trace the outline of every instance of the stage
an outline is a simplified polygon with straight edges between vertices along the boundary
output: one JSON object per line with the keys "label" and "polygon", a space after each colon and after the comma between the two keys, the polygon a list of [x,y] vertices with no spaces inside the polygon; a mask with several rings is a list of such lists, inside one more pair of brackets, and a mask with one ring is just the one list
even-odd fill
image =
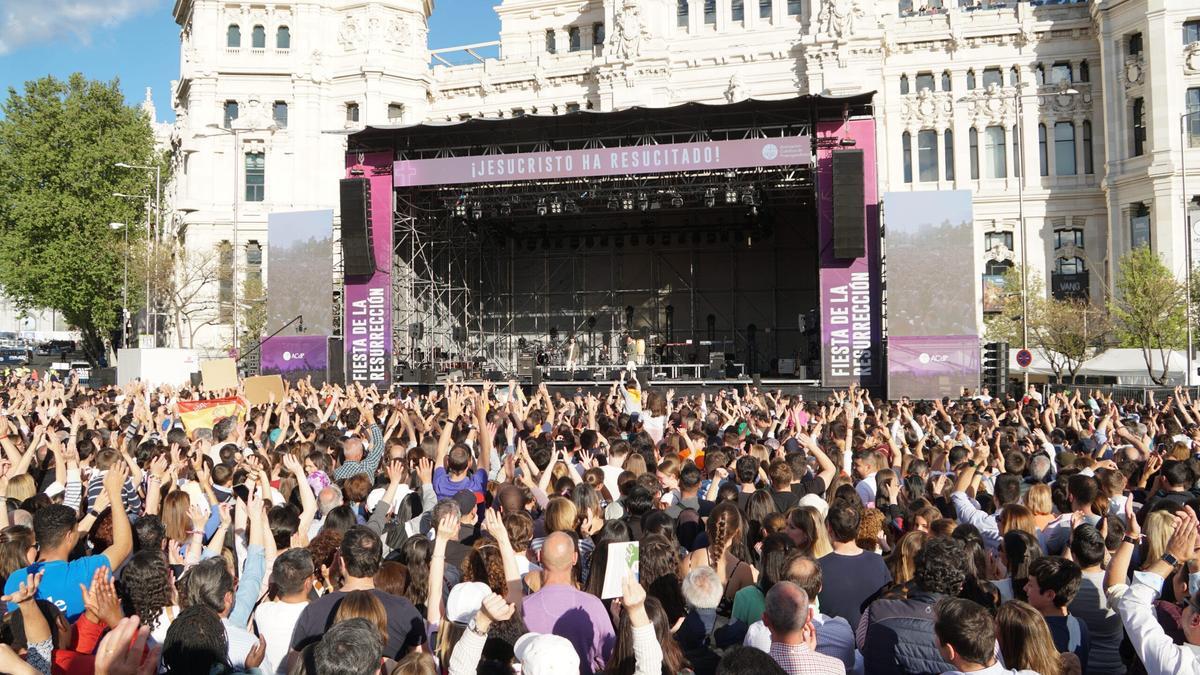
{"label": "stage", "polygon": [[[832,194],[831,154],[855,154],[855,144],[874,146],[871,94],[846,98],[804,97],[783,100],[578,113],[392,127],[369,127],[350,136],[343,187],[342,242],[346,282],[335,309],[342,317],[348,379],[361,382],[419,384],[450,379],[537,382],[566,386],[606,386],[625,363],[635,361],[655,386],[742,386],[755,380],[806,387],[818,382],[876,384],[879,354],[878,247],[863,244],[863,169],[841,181],[858,187],[859,252],[833,257],[832,215],[820,206]],[[361,194],[362,218],[345,198],[348,188]]]}

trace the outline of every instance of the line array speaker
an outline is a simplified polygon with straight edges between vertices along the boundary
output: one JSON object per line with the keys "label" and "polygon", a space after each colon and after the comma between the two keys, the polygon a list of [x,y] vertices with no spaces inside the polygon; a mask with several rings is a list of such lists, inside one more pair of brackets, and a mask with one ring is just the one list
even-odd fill
{"label": "line array speaker", "polygon": [[341,236],[344,276],[349,277],[371,276],[375,271],[375,259],[371,234],[370,191],[368,179],[363,178],[343,179],[340,184]]}
{"label": "line array speaker", "polygon": [[865,216],[864,155],[861,149],[833,150],[832,156],[833,248],[835,257],[839,259],[849,259],[863,257],[865,253]]}

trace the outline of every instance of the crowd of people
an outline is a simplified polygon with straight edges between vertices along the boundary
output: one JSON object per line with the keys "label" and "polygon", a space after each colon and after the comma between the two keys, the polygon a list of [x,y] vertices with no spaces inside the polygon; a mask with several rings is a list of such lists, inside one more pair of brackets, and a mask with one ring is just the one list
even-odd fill
{"label": "crowd of people", "polygon": [[204,426],[186,425],[179,403],[217,395],[186,388],[108,387],[8,376],[0,393],[0,565],[6,613],[0,624],[0,673],[138,674],[297,673],[328,675],[569,675],[1038,673],[1042,675],[1200,673],[1200,445],[1200,402],[1182,391],[1162,401],[1117,401],[1096,392],[993,397],[986,392],[933,402],[877,400],[856,387],[816,400],[750,387],[681,395],[623,380],[608,388],[555,392],[508,383],[412,390],[294,383],[282,397]]}

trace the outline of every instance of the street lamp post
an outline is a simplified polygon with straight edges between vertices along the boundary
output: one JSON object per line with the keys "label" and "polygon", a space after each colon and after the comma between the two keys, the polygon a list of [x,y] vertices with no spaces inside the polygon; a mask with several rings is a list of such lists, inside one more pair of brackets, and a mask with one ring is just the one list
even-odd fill
{"label": "street lamp post", "polygon": [[128,348],[129,344],[128,339],[128,325],[129,321],[128,298],[129,282],[128,284],[129,256],[128,227],[125,223],[112,222],[109,227],[114,230],[119,229],[124,229],[124,267],[122,301],[122,342],[124,347]]}
{"label": "street lamp post", "polygon": [[[154,337],[154,346],[158,347],[158,322],[153,307],[151,289],[151,267],[153,263],[152,250],[156,249],[158,238],[161,232],[161,215],[162,205],[161,182],[161,170],[159,166],[135,165],[117,161],[116,167],[136,170],[153,171],[155,175],[155,213],[154,230],[148,242],[147,255],[146,300],[147,307],[146,316],[148,330]],[[147,228],[149,229],[149,214],[147,214]]]}
{"label": "street lamp post", "polygon": [[[150,251],[147,247],[147,263],[146,267],[147,273],[146,286],[145,332],[152,333],[151,325],[152,325],[150,301]],[[149,195],[135,195],[120,193],[113,193],[114,197],[129,199],[140,199],[146,201],[146,228],[149,240],[151,227],[149,211],[149,205],[151,198]],[[128,234],[126,230],[126,239]],[[128,250],[126,254],[128,258]]]}

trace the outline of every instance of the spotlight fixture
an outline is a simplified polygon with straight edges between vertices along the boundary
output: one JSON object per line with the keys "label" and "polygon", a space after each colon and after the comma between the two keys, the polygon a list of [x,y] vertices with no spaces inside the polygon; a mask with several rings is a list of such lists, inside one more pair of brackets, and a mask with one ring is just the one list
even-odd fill
{"label": "spotlight fixture", "polygon": [[510,216],[512,212],[512,207],[510,201],[503,201],[500,206],[500,214],[504,216]]}
{"label": "spotlight fixture", "polygon": [[741,200],[744,205],[751,206],[755,206],[755,194],[753,188],[747,187],[743,189],[741,196]]}
{"label": "spotlight fixture", "polygon": [[459,217],[465,217],[467,212],[467,204],[463,201],[457,201],[454,207],[454,214]]}
{"label": "spotlight fixture", "polygon": [[550,212],[555,215],[561,214],[563,209],[563,205],[558,197],[554,197],[550,203]]}
{"label": "spotlight fixture", "polygon": [[548,210],[545,198],[540,198],[537,203],[536,212],[538,216],[544,216],[548,214]]}
{"label": "spotlight fixture", "polygon": [[705,190],[704,202],[706,207],[710,208],[715,206],[716,198],[716,190],[713,188],[709,188]]}
{"label": "spotlight fixture", "polygon": [[725,204],[733,204],[737,203],[738,199],[738,193],[736,189],[732,185],[728,185],[725,189]]}
{"label": "spotlight fixture", "polygon": [[684,205],[684,200],[682,196],[677,193],[673,193],[671,197],[671,206],[674,208],[682,208]]}
{"label": "spotlight fixture", "polygon": [[638,194],[638,205],[640,209],[644,211],[649,209],[649,201],[648,196],[643,192]]}
{"label": "spotlight fixture", "polygon": [[633,210],[634,206],[633,195],[627,192],[623,194],[621,201],[621,209],[628,211]]}
{"label": "spotlight fixture", "polygon": [[481,202],[477,201],[472,204],[472,216],[474,220],[481,220],[483,216],[483,211]]}
{"label": "spotlight fixture", "polygon": [[620,207],[620,203],[615,195],[609,197],[607,204],[607,208],[610,210],[616,210]]}

